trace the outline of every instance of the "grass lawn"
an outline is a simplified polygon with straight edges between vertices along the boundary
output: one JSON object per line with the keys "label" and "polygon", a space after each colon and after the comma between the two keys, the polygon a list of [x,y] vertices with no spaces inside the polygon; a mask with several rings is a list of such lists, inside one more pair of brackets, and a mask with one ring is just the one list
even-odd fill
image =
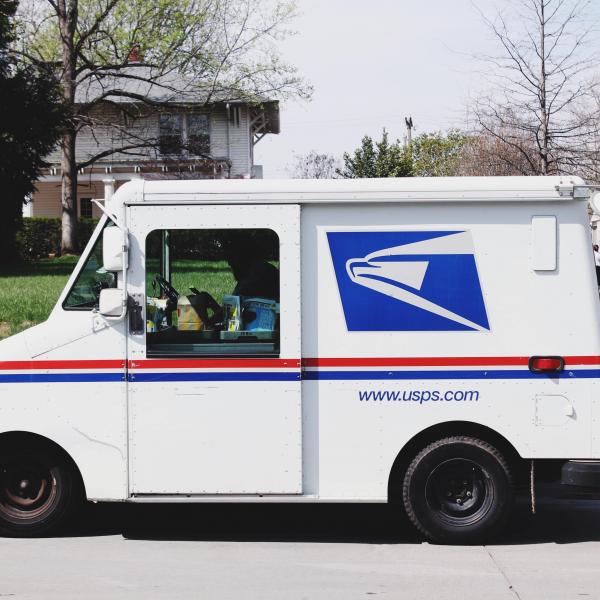
{"label": "grass lawn", "polygon": [[69,256],[51,260],[46,259],[9,268],[0,269],[0,339],[7,337],[45,320],[55,304],[78,259],[77,257]]}
{"label": "grass lawn", "polygon": [[[77,257],[65,257],[51,260],[47,259],[26,264],[10,269],[0,269],[0,339],[7,337],[45,320],[54,306],[70,275],[78,259]],[[236,284],[226,261],[173,260],[172,265],[172,284],[182,294],[188,295],[190,286],[209,292],[218,302],[222,301],[223,294],[231,293]],[[151,282],[158,271],[157,265],[149,264],[147,280],[148,284],[147,294],[154,295]]]}
{"label": "grass lawn", "polygon": [[[212,261],[184,260],[176,259],[171,262],[171,283],[182,296],[191,294],[190,287],[194,287],[201,291],[208,291],[219,303],[224,294],[230,294],[235,286],[235,280],[226,261]],[[146,280],[147,284],[147,296],[159,296],[153,289],[152,282],[155,275],[159,273],[158,261],[148,260]]]}

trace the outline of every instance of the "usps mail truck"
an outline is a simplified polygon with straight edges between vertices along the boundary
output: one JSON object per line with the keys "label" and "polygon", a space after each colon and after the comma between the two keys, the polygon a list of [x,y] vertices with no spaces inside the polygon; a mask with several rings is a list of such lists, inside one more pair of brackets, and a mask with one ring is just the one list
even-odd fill
{"label": "usps mail truck", "polygon": [[6,535],[29,536],[55,532],[80,501],[169,502],[391,502],[428,538],[440,542],[474,542],[490,538],[507,522],[516,493],[535,491],[536,478],[555,470],[568,484],[598,484],[600,451],[600,308],[588,213],[589,188],[577,177],[296,181],[131,181],[101,204],[104,215],[47,321],[0,342],[0,531]]}

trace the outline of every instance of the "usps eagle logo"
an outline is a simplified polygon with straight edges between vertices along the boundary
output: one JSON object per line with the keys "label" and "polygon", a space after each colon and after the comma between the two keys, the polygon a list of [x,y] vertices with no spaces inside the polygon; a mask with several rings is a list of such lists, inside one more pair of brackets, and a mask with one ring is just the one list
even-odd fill
{"label": "usps eagle logo", "polygon": [[489,324],[476,264],[472,238],[469,231],[405,231],[401,232],[379,231],[327,232],[331,254],[348,331],[489,331]]}

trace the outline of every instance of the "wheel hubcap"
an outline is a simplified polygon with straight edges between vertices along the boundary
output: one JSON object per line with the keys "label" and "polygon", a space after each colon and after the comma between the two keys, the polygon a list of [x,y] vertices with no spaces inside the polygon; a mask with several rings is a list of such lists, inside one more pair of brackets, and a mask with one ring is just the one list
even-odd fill
{"label": "wheel hubcap", "polygon": [[426,482],[426,500],[429,508],[437,514],[440,519],[455,525],[467,525],[479,519],[488,510],[493,494],[493,490],[490,478],[481,466],[468,459],[457,458],[448,460],[437,466],[429,475]]}
{"label": "wheel hubcap", "polygon": [[49,468],[32,460],[21,459],[7,462],[0,469],[0,512],[6,516],[18,519],[31,518],[44,512],[55,495],[55,481]]}

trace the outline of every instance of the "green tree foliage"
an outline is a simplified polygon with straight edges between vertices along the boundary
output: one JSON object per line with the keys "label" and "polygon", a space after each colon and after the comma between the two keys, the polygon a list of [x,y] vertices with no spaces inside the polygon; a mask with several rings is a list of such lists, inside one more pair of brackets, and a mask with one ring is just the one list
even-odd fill
{"label": "green tree foliage", "polygon": [[428,177],[449,176],[456,176],[460,174],[463,151],[468,142],[468,136],[458,130],[450,130],[446,134],[439,132],[422,134],[414,139],[410,146],[414,176]]}
{"label": "green tree foliage", "polygon": [[[96,110],[104,106],[118,106],[128,120],[141,116],[135,111],[141,105],[159,110],[184,97],[196,105],[242,100],[257,103],[264,100],[311,96],[311,88],[298,74],[296,68],[282,60],[279,50],[281,41],[290,34],[289,25],[297,13],[293,0],[23,0],[20,16],[21,30],[17,50],[33,64],[54,63],[59,74],[62,93],[61,103],[69,110],[71,117],[60,141],[62,182],[62,252],[76,252],[76,191],[78,170],[113,153],[134,153],[157,144],[156,135],[149,139],[141,133],[134,136],[119,123],[101,121]],[[126,139],[80,163],[75,153],[76,137],[83,129],[96,130],[112,128],[115,139]]]}
{"label": "green tree foliage", "polygon": [[468,136],[458,130],[451,130],[446,133],[438,132],[423,134],[417,137],[407,146],[398,141],[390,144],[387,132],[384,128],[381,141],[376,142],[369,136],[363,137],[361,146],[352,153],[345,153],[343,157],[344,167],[336,172],[344,178],[404,177],[411,176],[429,177],[440,176],[455,176],[460,174],[464,150],[469,140]]}
{"label": "green tree foliage", "polygon": [[393,144],[389,142],[387,130],[383,129],[382,140],[376,142],[369,136],[364,136],[360,146],[352,154],[344,153],[343,158],[343,168],[338,170],[338,174],[344,178],[375,178],[398,177],[407,177],[412,175],[413,169],[410,154],[397,139]]}
{"label": "green tree foliage", "polygon": [[53,75],[46,70],[18,61],[10,51],[15,36],[14,17],[18,2],[9,0],[1,0],[0,5],[0,110],[0,179],[2,183],[2,215],[0,219],[0,263],[9,264],[17,258],[16,234],[22,226],[22,208],[26,196],[34,191],[34,183],[45,163],[43,157],[49,153],[58,139],[64,120],[64,114],[61,108],[57,83]]}

